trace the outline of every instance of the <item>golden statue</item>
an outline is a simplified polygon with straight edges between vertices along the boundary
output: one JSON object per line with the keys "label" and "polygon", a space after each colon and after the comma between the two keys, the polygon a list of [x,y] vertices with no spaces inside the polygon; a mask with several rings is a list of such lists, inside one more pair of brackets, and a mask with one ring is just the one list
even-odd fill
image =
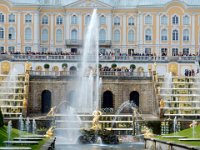
{"label": "golden statue", "polygon": [[157,69],[157,65],[155,61],[154,63],[154,71],[158,70]]}
{"label": "golden statue", "polygon": [[26,108],[27,108],[27,102],[26,98],[24,98],[23,103],[23,107]]}
{"label": "golden statue", "polygon": [[142,130],[142,132],[145,138],[150,138],[154,137],[154,135],[150,129],[146,126],[144,126]]}
{"label": "golden statue", "polygon": [[161,99],[160,102],[160,108],[163,108],[165,105],[165,103],[163,99]]}
{"label": "golden statue", "polygon": [[45,135],[45,137],[52,137],[53,135],[54,127],[50,127],[47,131]]}
{"label": "golden statue", "polygon": [[102,113],[101,111],[94,111],[93,113],[94,119],[93,117],[92,125],[91,129],[96,130],[100,130],[101,128],[100,124],[99,123],[100,115],[101,117]]}
{"label": "golden statue", "polygon": [[25,62],[25,72],[26,72],[30,70],[31,70],[31,64],[27,62]]}

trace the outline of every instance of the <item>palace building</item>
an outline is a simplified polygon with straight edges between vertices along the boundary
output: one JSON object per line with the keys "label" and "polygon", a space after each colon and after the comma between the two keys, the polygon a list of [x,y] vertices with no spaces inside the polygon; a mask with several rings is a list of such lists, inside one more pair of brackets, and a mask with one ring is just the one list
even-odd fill
{"label": "palace building", "polygon": [[[123,101],[131,98],[136,98],[138,107],[143,114],[158,114],[159,97],[161,85],[163,82],[163,77],[167,72],[171,72],[175,76],[194,76],[199,72],[200,36],[200,0],[88,0],[0,0],[0,52],[2,53],[0,59],[0,70],[1,74],[8,74],[17,67],[20,74],[25,74],[24,67],[25,62],[30,63],[32,72],[30,75],[29,92],[25,94],[28,101],[27,106],[30,113],[36,113],[41,110],[46,113],[51,107],[56,105],[56,99],[62,100],[69,96],[73,91],[73,86],[68,82],[71,80],[61,78],[63,71],[73,71],[78,70],[80,56],[83,52],[83,45],[88,25],[90,21],[93,9],[97,8],[99,21],[95,24],[99,26],[99,53],[101,68],[111,68],[113,64],[124,70],[134,64],[135,68],[134,76],[132,79],[132,74],[116,74],[112,72],[108,75],[105,69],[100,73],[103,77],[102,100],[102,105],[104,108],[104,98],[111,99],[107,107],[118,108]],[[42,99],[46,96],[40,96],[46,93],[52,102],[47,104]],[[154,70],[161,78],[152,75]],[[48,105],[48,109],[44,111],[43,105]],[[180,82],[185,82],[190,80],[182,79]],[[22,76],[18,81],[26,79]],[[191,83],[197,80],[190,79]],[[175,111],[180,114],[185,112]],[[20,100],[24,98],[22,93]],[[180,81],[177,78],[173,81]],[[191,112],[192,115],[198,112]],[[179,88],[179,83],[175,86]],[[186,88],[190,88],[193,86],[187,86]],[[18,104],[22,107],[22,102]],[[64,64],[67,67],[63,68]],[[40,77],[45,75],[45,78]],[[166,112],[169,114],[173,112]],[[156,84],[155,82],[161,82]]]}

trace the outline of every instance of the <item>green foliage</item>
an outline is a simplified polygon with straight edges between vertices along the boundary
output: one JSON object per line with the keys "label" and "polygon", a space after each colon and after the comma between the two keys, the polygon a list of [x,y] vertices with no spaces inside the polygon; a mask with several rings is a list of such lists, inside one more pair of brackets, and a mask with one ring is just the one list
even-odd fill
{"label": "green foliage", "polygon": [[99,69],[103,67],[101,66],[103,65],[99,64]]}
{"label": "green foliage", "polygon": [[112,63],[111,68],[116,68],[117,66],[117,64],[113,64]]}
{"label": "green foliage", "polygon": [[48,64],[44,64],[44,68],[47,69],[51,68],[50,67],[50,65]]}
{"label": "green foliage", "polygon": [[130,67],[130,69],[135,70],[136,67],[135,64],[131,64]]}
{"label": "green foliage", "polygon": [[62,68],[65,69],[69,66],[65,63],[63,65],[62,63]]}
{"label": "green foliage", "polygon": [[0,127],[3,127],[4,124],[3,115],[0,107]]}

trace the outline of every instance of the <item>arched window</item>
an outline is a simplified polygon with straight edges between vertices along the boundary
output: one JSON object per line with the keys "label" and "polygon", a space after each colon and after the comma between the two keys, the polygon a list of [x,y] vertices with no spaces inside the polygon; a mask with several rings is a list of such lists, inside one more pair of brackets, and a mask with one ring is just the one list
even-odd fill
{"label": "arched window", "polygon": [[177,41],[178,39],[178,30],[174,29],[176,30],[173,30],[172,35],[172,39],[173,41]]}
{"label": "arched window", "polygon": [[28,15],[25,15],[25,23],[31,23],[32,21],[32,16],[30,14],[26,14]]}
{"label": "arched window", "polygon": [[4,39],[4,30],[1,26],[0,29],[0,39]]}
{"label": "arched window", "polygon": [[42,32],[42,40],[43,42],[47,42],[48,40],[48,30],[47,29],[43,29]]}
{"label": "arched window", "polygon": [[85,24],[88,25],[90,21],[91,18],[90,15],[87,15],[85,18]]}
{"label": "arched window", "polygon": [[103,93],[103,97],[102,108],[114,108],[113,95],[114,94],[110,91],[106,91]]}
{"label": "arched window", "polygon": [[138,107],[139,107],[139,93],[136,91],[132,91],[130,94],[130,102],[133,103]]}
{"label": "arched window", "polygon": [[42,17],[42,24],[48,24],[48,17],[46,15]]}
{"label": "arched window", "polygon": [[119,30],[115,30],[114,33],[114,40],[115,42],[119,42],[120,40],[120,31]]}
{"label": "arched window", "polygon": [[101,42],[105,42],[106,38],[106,31],[103,29],[101,29],[99,35],[100,44]]}
{"label": "arched window", "polygon": [[15,39],[15,29],[12,27],[10,27],[9,30],[8,39],[11,40]]}
{"label": "arched window", "polygon": [[48,113],[50,111],[51,107],[51,92],[47,90],[45,90],[42,92],[41,99],[42,99],[41,102],[41,113]]}
{"label": "arched window", "polygon": [[179,19],[177,15],[174,15],[172,18],[172,24],[176,25],[179,24]]}
{"label": "arched window", "polygon": [[132,17],[130,17],[128,21],[128,25],[130,26],[134,25],[134,18]]}
{"label": "arched window", "polygon": [[9,17],[9,21],[10,23],[15,22],[15,15],[14,14],[10,14]]}
{"label": "arched window", "polygon": [[163,15],[161,18],[161,24],[163,25],[167,25],[168,23],[168,19],[166,15]]}
{"label": "arched window", "polygon": [[152,33],[151,29],[146,29],[145,34],[145,40],[147,41],[151,41],[152,39]]}
{"label": "arched window", "polygon": [[63,37],[62,32],[61,28],[60,30],[59,28],[56,32],[56,41],[58,42],[62,42]]}
{"label": "arched window", "polygon": [[0,13],[0,23],[4,23],[4,14],[2,13]]}
{"label": "arched window", "polygon": [[128,42],[133,42],[134,40],[134,31],[132,30],[131,29],[128,33]]}
{"label": "arched window", "polygon": [[76,29],[73,29],[71,32],[71,38],[74,42],[75,41],[78,39],[78,33]]}
{"label": "arched window", "polygon": [[185,25],[189,25],[190,23],[190,19],[188,15],[185,15],[183,18],[183,24]]}
{"label": "arched window", "polygon": [[59,15],[56,20],[56,24],[59,25],[63,24],[63,20],[62,16]]}
{"label": "arched window", "polygon": [[120,19],[117,15],[114,19],[114,25],[120,25]]}
{"label": "arched window", "polygon": [[106,24],[106,18],[103,14],[100,18],[100,22],[99,20],[100,24],[101,25]]}
{"label": "arched window", "polygon": [[32,38],[32,33],[30,28],[26,28],[25,31],[25,40],[31,40]]}
{"label": "arched window", "polygon": [[184,29],[183,32],[183,41],[189,41],[189,30],[188,29]]}
{"label": "arched window", "polygon": [[77,24],[78,22],[77,16],[76,15],[72,15],[74,16],[71,16],[71,24]]}
{"label": "arched window", "polygon": [[162,29],[161,32],[161,40],[163,41],[167,41],[168,37],[167,34],[167,30],[166,29]]}
{"label": "arched window", "polygon": [[145,24],[152,24],[152,17],[150,15],[146,15],[148,16],[145,16]]}

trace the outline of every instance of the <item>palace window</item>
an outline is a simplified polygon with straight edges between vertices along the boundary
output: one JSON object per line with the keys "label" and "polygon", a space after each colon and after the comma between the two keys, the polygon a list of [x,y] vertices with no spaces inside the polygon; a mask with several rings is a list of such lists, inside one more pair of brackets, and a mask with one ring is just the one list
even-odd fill
{"label": "palace window", "polygon": [[167,36],[167,30],[166,29],[162,29],[161,34],[161,40],[163,41],[167,41],[168,37]]}
{"label": "palace window", "polygon": [[179,19],[177,15],[174,15],[172,18],[172,24],[176,25],[179,24]]}
{"label": "palace window", "polygon": [[161,48],[161,56],[167,56],[167,48]]}
{"label": "palace window", "polygon": [[4,46],[0,46],[0,53],[4,53]]}
{"label": "palace window", "polygon": [[106,31],[103,29],[101,29],[99,35],[100,44],[101,42],[105,42],[106,38]]}
{"label": "palace window", "polygon": [[0,23],[4,23],[4,14],[2,13],[0,13]]}
{"label": "palace window", "polygon": [[131,26],[135,25],[134,24],[134,18],[132,17],[130,17],[128,21],[128,25]]}
{"label": "palace window", "polygon": [[101,25],[106,24],[106,18],[103,14],[100,18],[100,22],[99,20],[100,24]]}
{"label": "palace window", "polygon": [[189,54],[189,48],[183,48],[183,55],[188,56]]}
{"label": "palace window", "polygon": [[10,14],[9,17],[9,22],[11,23],[15,22],[15,15],[14,14]]}
{"label": "palace window", "polygon": [[59,28],[56,32],[56,41],[58,42],[62,42],[63,36],[61,28],[60,30]]}
{"label": "palace window", "polygon": [[188,29],[184,29],[183,32],[183,41],[189,41],[189,30]]}
{"label": "palace window", "polygon": [[128,33],[128,42],[133,42],[134,40],[134,31],[132,30],[131,29]]}
{"label": "palace window", "polygon": [[115,30],[114,33],[114,41],[116,42],[120,42],[120,31],[119,30]]}
{"label": "palace window", "polygon": [[1,26],[0,29],[0,39],[4,39],[4,30]]}
{"label": "palace window", "polygon": [[13,46],[9,46],[8,49],[9,54],[10,53],[14,53],[15,49],[15,47]]}
{"label": "palace window", "polygon": [[25,48],[25,53],[27,53],[31,52],[31,47],[27,46]]}
{"label": "palace window", "polygon": [[147,41],[151,41],[152,39],[152,33],[151,29],[146,29],[145,34],[145,40]]}
{"label": "palace window", "polygon": [[63,24],[63,18],[60,16],[59,15],[56,19],[56,24],[59,25]]}
{"label": "palace window", "polygon": [[31,40],[32,38],[32,32],[30,28],[26,28],[25,31],[25,40]]}
{"label": "palace window", "polygon": [[31,23],[32,21],[32,16],[30,14],[26,14],[28,15],[25,15],[25,23]]}
{"label": "palace window", "polygon": [[71,32],[71,38],[74,42],[78,40],[78,31],[75,29],[74,28]]}
{"label": "palace window", "polygon": [[150,55],[151,53],[151,48],[145,48],[145,53],[146,55]]}
{"label": "palace window", "polygon": [[71,24],[75,24],[73,25],[78,24],[78,19],[76,15],[72,15],[74,16],[71,16]]}
{"label": "palace window", "polygon": [[189,25],[190,23],[190,19],[188,15],[185,15],[183,18],[183,24],[185,25]]}
{"label": "palace window", "polygon": [[114,19],[114,25],[120,25],[120,19],[117,15]]}
{"label": "palace window", "polygon": [[172,56],[177,56],[178,54],[178,48],[172,48]]}
{"label": "palace window", "polygon": [[176,30],[173,30],[172,35],[172,39],[173,41],[177,41],[179,38],[178,34],[178,30],[174,29]]}
{"label": "palace window", "polygon": [[145,16],[145,24],[152,24],[152,17],[150,15],[146,15],[148,16]]}
{"label": "palace window", "polygon": [[42,17],[42,24],[48,24],[48,17],[46,15]]}
{"label": "palace window", "polygon": [[10,27],[9,30],[8,39],[10,40],[14,40],[15,38],[15,29],[12,27]]}
{"label": "palace window", "polygon": [[87,26],[90,22],[90,18],[91,19],[90,15],[87,15],[85,18],[85,23]]}
{"label": "palace window", "polygon": [[48,30],[47,29],[43,29],[42,32],[42,40],[43,42],[47,42],[48,40]]}
{"label": "palace window", "polygon": [[161,24],[163,25],[167,25],[168,23],[168,19],[166,15],[163,15],[161,18]]}

